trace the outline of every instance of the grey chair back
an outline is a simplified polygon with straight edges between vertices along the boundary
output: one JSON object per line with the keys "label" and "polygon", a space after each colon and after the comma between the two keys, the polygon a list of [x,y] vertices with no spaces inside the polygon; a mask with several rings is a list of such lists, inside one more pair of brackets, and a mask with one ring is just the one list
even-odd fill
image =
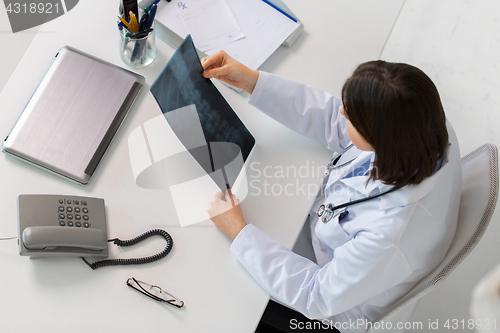
{"label": "grey chair back", "polygon": [[[405,312],[411,317],[419,299],[434,289],[458,266],[477,244],[485,232],[493,213],[496,205],[498,194],[498,154],[496,146],[492,144],[485,144],[462,158],[461,162],[462,170],[462,188],[456,234],[444,259],[436,268],[420,281],[404,296],[388,310],[372,322],[366,333],[383,332],[377,327],[383,327],[382,323],[393,322],[396,317],[400,322],[402,317],[401,313]],[[398,331],[392,330],[390,332],[404,332],[404,328]]]}

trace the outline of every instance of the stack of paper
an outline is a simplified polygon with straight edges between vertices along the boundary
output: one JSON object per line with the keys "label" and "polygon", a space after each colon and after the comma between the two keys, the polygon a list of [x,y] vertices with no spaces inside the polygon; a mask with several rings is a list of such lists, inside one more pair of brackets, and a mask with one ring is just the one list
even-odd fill
{"label": "stack of paper", "polygon": [[265,2],[261,0],[174,0],[166,5],[156,16],[156,20],[167,27],[182,38],[191,33],[196,47],[201,51],[209,55],[213,54],[220,50],[224,50],[232,57],[253,69],[257,69],[295,30],[299,28],[299,24]]}

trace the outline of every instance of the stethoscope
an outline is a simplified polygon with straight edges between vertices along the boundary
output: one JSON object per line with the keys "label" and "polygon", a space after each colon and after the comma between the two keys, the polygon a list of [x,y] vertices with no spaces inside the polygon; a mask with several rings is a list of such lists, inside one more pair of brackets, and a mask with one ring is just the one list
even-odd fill
{"label": "stethoscope", "polygon": [[[375,195],[360,199],[344,203],[336,206],[330,203],[326,205],[322,204],[318,209],[317,215],[323,223],[327,223],[334,217],[341,214],[346,212],[348,206],[368,201],[386,194],[390,193],[399,189],[405,186],[395,186],[388,190]],[[351,144],[338,154],[334,156],[327,166],[327,169],[323,183],[323,192],[326,187],[326,184],[328,180],[328,177],[332,170],[340,168],[348,165],[352,163],[355,159],[355,158],[347,162],[337,166],[336,164],[340,159],[342,155],[354,146],[354,144]]]}

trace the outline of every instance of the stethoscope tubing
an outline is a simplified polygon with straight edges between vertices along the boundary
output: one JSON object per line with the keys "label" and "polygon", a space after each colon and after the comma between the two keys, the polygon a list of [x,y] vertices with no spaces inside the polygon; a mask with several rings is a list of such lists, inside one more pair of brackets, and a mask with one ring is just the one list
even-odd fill
{"label": "stethoscope tubing", "polygon": [[[375,195],[364,198],[351,201],[335,206],[333,204],[321,205],[318,209],[317,215],[321,219],[323,223],[327,223],[335,216],[334,213],[337,210],[353,205],[368,201],[395,191],[401,188],[406,186],[408,184],[401,186],[395,186],[388,190]],[[328,171],[327,176],[329,176],[330,171],[334,169],[340,168],[347,165],[351,163],[354,159],[347,162],[341,165],[337,166],[335,165],[340,159],[343,154],[354,146],[352,143],[348,146],[338,154],[334,156],[327,166]]]}

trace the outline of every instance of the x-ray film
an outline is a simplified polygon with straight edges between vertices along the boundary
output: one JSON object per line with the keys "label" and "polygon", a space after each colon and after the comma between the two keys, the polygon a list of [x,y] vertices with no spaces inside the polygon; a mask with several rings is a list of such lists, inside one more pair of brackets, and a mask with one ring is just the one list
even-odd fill
{"label": "x-ray film", "polygon": [[150,89],[172,130],[190,153],[216,183],[221,190],[225,191],[228,186],[232,187],[252,149],[255,144],[254,138],[229,105],[212,82],[202,76],[203,69],[191,36],[188,35],[167,64]]}

